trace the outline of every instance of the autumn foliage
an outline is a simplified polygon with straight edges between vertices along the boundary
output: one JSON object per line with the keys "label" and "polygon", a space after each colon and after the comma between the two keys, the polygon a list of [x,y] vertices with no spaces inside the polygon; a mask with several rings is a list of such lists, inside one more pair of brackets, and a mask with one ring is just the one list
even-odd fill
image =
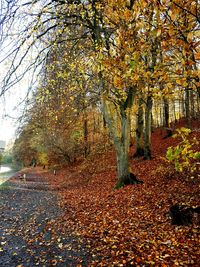
{"label": "autumn foliage", "polygon": [[[65,227],[71,229],[76,235],[81,236],[86,247],[91,253],[90,266],[186,266],[198,266],[199,244],[198,234],[199,218],[194,219],[192,224],[187,226],[180,226],[172,225],[169,211],[171,206],[177,203],[190,207],[196,207],[199,205],[198,190],[198,178],[193,179],[186,173],[179,173],[163,159],[169,145],[176,145],[177,141],[173,137],[163,140],[163,135],[159,129],[153,135],[153,159],[148,161],[144,161],[140,159],[131,159],[130,164],[138,178],[144,181],[144,184],[134,185],[127,186],[118,190],[113,190],[116,180],[115,154],[111,151],[97,158],[92,157],[86,161],[69,166],[68,168],[59,170],[55,177],[52,172],[46,174],[54,189],[58,190],[60,197],[60,204],[62,208],[66,210],[65,216],[60,220],[64,222]],[[191,139],[195,136],[199,139],[199,132],[192,132]]]}
{"label": "autumn foliage", "polygon": [[[73,232],[76,236],[80,236],[91,255],[89,266],[198,266],[198,215],[185,227],[172,225],[169,212],[172,205],[195,207],[199,205],[198,200],[199,172],[198,167],[199,143],[191,141],[194,135],[199,140],[200,89],[199,70],[200,55],[199,44],[199,1],[187,0],[168,1],[164,0],[130,0],[46,1],[24,1],[16,0],[12,6],[8,0],[3,9],[5,18],[2,30],[13,29],[14,22],[23,19],[27,23],[16,35],[16,42],[6,57],[9,66],[3,82],[1,96],[14,84],[19,81],[33,69],[33,76],[37,81],[37,85],[29,100],[18,133],[13,150],[15,162],[25,166],[38,165],[43,167],[43,172],[51,183],[51,188],[58,191],[61,206],[67,213],[57,223]],[[187,127],[188,137],[182,141],[172,137],[176,128]],[[5,35],[1,42],[10,43],[10,34]],[[142,182],[133,184],[132,177]],[[21,73],[23,62],[26,67]]]}

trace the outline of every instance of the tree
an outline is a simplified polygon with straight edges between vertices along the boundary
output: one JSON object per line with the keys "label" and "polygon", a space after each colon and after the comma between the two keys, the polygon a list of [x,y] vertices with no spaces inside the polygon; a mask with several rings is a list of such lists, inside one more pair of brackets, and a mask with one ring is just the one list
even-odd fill
{"label": "tree", "polygon": [[[21,27],[13,49],[5,55],[10,61],[9,69],[3,81],[2,94],[18,81],[23,78],[28,71],[33,69],[34,73],[45,73],[47,80],[43,79],[42,88],[46,90],[45,103],[50,103],[49,113],[57,116],[56,111],[60,106],[61,100],[72,94],[76,95],[75,99],[83,108],[85,112],[85,140],[87,140],[87,105],[83,104],[93,88],[97,96],[101,98],[102,110],[113,141],[117,156],[118,178],[119,184],[131,183],[131,176],[129,168],[128,156],[130,139],[130,116],[132,106],[136,103],[135,98],[142,99],[145,104],[145,114],[144,151],[146,159],[151,157],[151,134],[153,101],[156,95],[170,95],[180,86],[186,87],[190,84],[198,91],[198,79],[196,74],[198,67],[198,56],[196,28],[199,22],[198,12],[194,13],[199,3],[190,1],[191,7],[184,1],[180,8],[180,1],[160,1],[154,0],[149,3],[143,0],[133,1],[122,0],[100,1],[96,0],[82,1],[42,1],[42,0],[27,2],[18,0],[3,5],[3,33],[8,29],[12,30],[17,21],[23,18],[27,23]],[[33,47],[37,47],[33,54],[31,63],[25,64],[25,69],[21,69],[23,63],[31,54]],[[183,25],[185,16],[189,25],[185,32]],[[66,56],[61,47],[72,52]],[[71,91],[64,90],[66,81]],[[57,56],[61,51],[64,60],[60,63],[61,55]],[[3,37],[4,41],[10,37],[6,33]],[[159,57],[159,50],[162,50],[162,61]],[[180,51],[180,45],[184,45],[184,50]],[[184,14],[179,16],[179,8]],[[187,69],[188,64],[194,66]],[[186,60],[182,59],[185,52]],[[190,83],[186,82],[190,77]],[[179,69],[184,67],[184,71]]]}

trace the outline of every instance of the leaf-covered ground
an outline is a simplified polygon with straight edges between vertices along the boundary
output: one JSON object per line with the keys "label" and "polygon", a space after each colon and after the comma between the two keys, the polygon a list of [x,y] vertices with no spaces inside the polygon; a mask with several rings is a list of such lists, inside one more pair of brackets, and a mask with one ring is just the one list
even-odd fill
{"label": "leaf-covered ground", "polygon": [[[0,227],[4,226],[1,243],[1,256],[5,254],[15,257],[12,261],[22,266],[117,266],[162,266],[199,266],[200,251],[199,246],[199,225],[195,222],[189,226],[179,226],[171,225],[171,220],[169,216],[169,207],[173,204],[178,203],[190,206],[199,206],[199,176],[195,179],[190,179],[184,174],[178,174],[163,160],[167,147],[175,144],[176,140],[172,138],[162,139],[164,134],[158,129],[153,135],[153,160],[144,161],[140,159],[130,159],[132,171],[144,184],[126,186],[118,190],[113,190],[116,180],[115,152],[110,151],[103,155],[99,154],[92,155],[86,160],[56,171],[58,172],[55,176],[52,171],[46,171],[36,168],[25,170],[29,174],[37,176],[39,180],[36,189],[30,178],[28,185],[17,178],[12,179],[12,183],[24,185],[23,196],[11,190],[7,198],[2,190],[1,195],[5,210],[10,204],[10,198],[17,203],[22,203],[16,213],[14,204],[11,205],[11,215],[5,213]],[[17,252],[9,241],[13,234],[20,237],[21,256],[24,252],[24,260],[21,264]],[[200,132],[197,124],[196,129],[190,136],[195,136],[200,140]],[[42,218],[42,226],[38,223],[37,218]],[[44,182],[48,181],[47,186],[40,181],[45,177]],[[25,225],[23,221],[23,216],[27,217]],[[31,204],[35,202],[36,208]],[[12,217],[12,223],[8,222]],[[5,266],[16,266],[14,265],[1,265]],[[32,265],[27,262],[31,261]]]}
{"label": "leaf-covered ground", "polygon": [[[172,167],[163,160],[167,147],[175,145],[177,141],[173,138],[161,139],[165,134],[158,130],[153,134],[153,159],[145,162],[141,159],[130,159],[132,171],[139,179],[144,181],[144,184],[134,185],[127,186],[118,190],[113,190],[116,180],[116,176],[115,157],[112,151],[104,155],[100,155],[91,158],[81,164],[75,165],[64,170],[60,170],[56,177],[51,173],[48,174],[50,180],[55,187],[60,188],[59,194],[62,198],[60,205],[67,211],[64,219],[66,227],[70,227],[77,234],[85,238],[86,244],[92,255],[91,266],[199,266],[200,251],[199,246],[199,227],[195,222],[190,226],[179,226],[171,225],[171,219],[169,216],[169,210],[170,206],[176,203],[193,207],[199,206],[199,176],[197,172],[196,179],[190,179],[183,173],[179,174],[175,173]],[[190,137],[196,136],[199,141],[200,134],[198,125],[195,125],[195,130]]]}

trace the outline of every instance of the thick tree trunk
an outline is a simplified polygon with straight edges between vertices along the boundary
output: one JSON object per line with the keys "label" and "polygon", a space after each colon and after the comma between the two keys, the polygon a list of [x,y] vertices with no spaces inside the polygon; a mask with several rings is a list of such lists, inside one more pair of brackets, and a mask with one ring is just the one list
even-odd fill
{"label": "thick tree trunk", "polygon": [[136,151],[134,155],[132,156],[136,157],[139,157],[144,156],[143,139],[143,135],[144,123],[142,103],[142,99],[139,99],[138,104],[138,109],[136,125]]}
{"label": "thick tree trunk", "polygon": [[152,117],[151,115],[152,111],[152,107],[153,103],[152,98],[153,97],[149,96],[148,95],[147,100],[145,112],[145,123],[144,140],[144,159],[151,159],[151,121]]}
{"label": "thick tree trunk", "polygon": [[121,142],[118,144],[118,148],[116,149],[117,163],[118,183],[118,185],[120,185],[129,184],[130,178],[129,163],[128,146],[128,140],[125,141],[127,142]]}
{"label": "thick tree trunk", "polygon": [[128,109],[124,110],[124,108],[122,105],[120,108],[121,132],[121,136],[120,141],[117,145],[116,147],[117,157],[118,177],[118,183],[121,184],[128,184],[130,179],[130,174],[129,167],[128,156],[130,141],[130,110]]}
{"label": "thick tree trunk", "polygon": [[[130,141],[130,110],[128,101],[129,101],[129,95],[126,102],[116,108],[112,108],[112,103],[110,103],[104,96],[102,99],[102,105],[104,117],[112,139],[114,144],[114,147],[116,151],[117,161],[117,165],[118,181],[116,187],[118,187],[122,186],[126,184],[130,184],[131,182],[129,166],[128,156]],[[117,120],[116,122],[116,117],[118,118]],[[132,102],[132,98],[130,101]]]}

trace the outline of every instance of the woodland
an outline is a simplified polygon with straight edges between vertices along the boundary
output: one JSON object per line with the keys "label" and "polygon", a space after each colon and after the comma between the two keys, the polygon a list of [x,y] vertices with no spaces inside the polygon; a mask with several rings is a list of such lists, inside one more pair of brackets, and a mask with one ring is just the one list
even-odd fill
{"label": "woodland", "polygon": [[[28,76],[31,81],[27,93],[23,113],[19,120],[19,126],[12,152],[13,163],[23,167],[25,173],[37,171],[37,175],[45,176],[54,191],[59,195],[60,207],[66,211],[65,216],[58,218],[56,227],[70,229],[75,235],[79,236],[91,255],[88,266],[198,266],[200,211],[199,201],[200,117],[200,4],[198,0],[101,0],[56,0],[9,1],[1,0],[0,34],[1,62],[5,62],[7,67],[1,82],[0,98],[4,96]],[[66,266],[60,261],[56,260],[45,266]]]}

